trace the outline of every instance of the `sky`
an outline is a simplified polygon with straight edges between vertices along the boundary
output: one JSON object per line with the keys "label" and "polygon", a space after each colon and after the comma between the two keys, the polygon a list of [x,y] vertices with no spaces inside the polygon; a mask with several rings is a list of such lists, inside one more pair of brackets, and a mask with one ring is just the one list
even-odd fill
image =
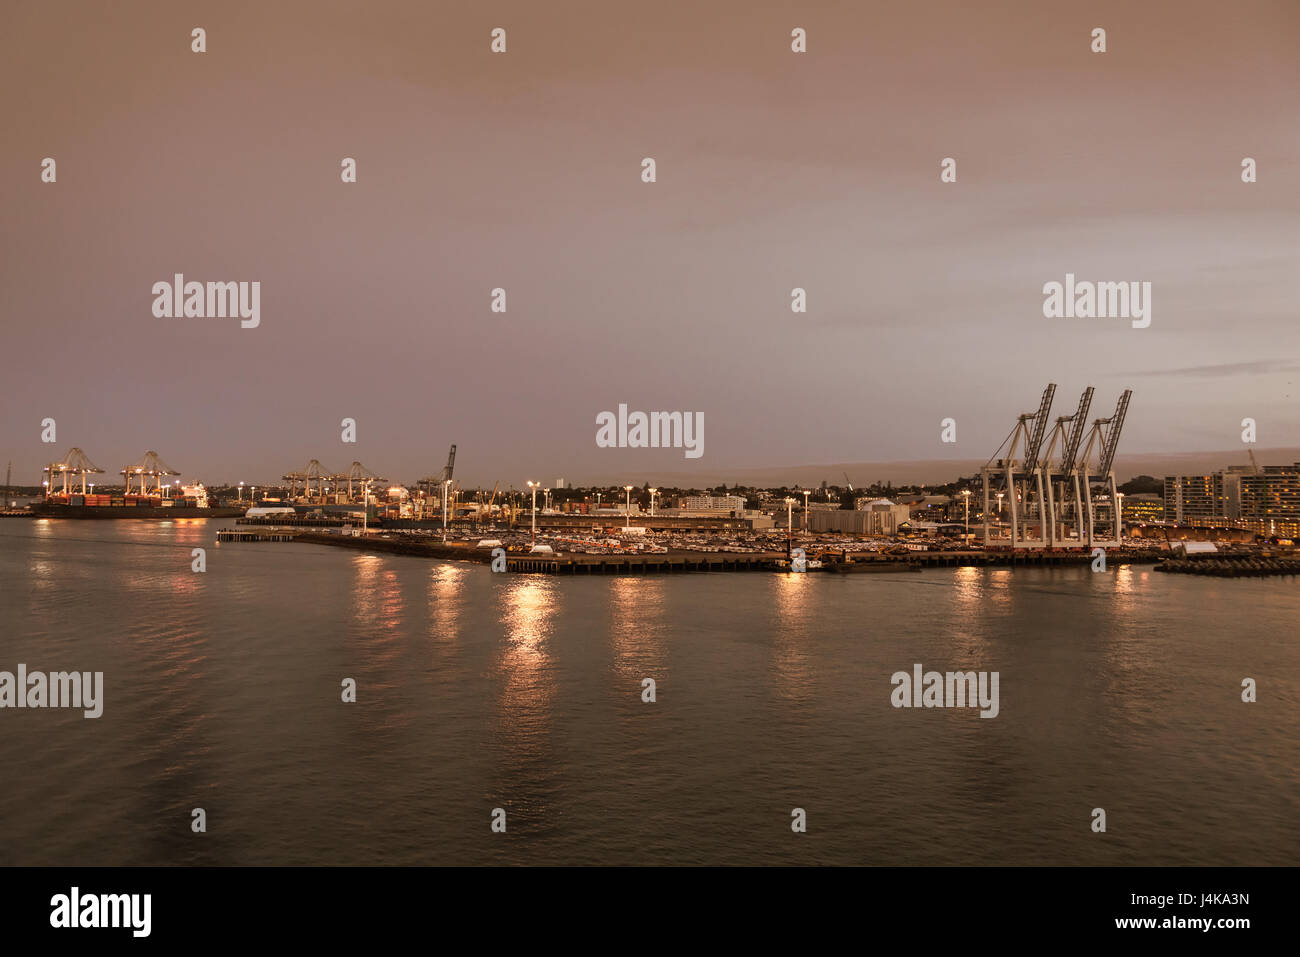
{"label": "sky", "polygon": [[[24,484],[75,445],[112,474],[154,449],[190,481],[264,483],[315,459],[340,472],[353,460],[404,482],[438,471],[454,441],[462,484],[681,480],[829,463],[985,461],[1050,381],[1059,384],[1054,415],[1068,415],[1085,385],[1097,387],[1092,416],[1109,415],[1122,389],[1134,390],[1120,456],[1241,449],[1242,419],[1254,418],[1260,447],[1300,447],[1300,334],[1296,290],[1300,252],[1300,5],[1291,0],[1066,3],[1041,0],[872,5],[854,2],[223,3],[23,4],[6,11],[0,38],[0,453]],[[1070,273],[1082,280],[1151,282],[1151,326],[1139,330],[1124,318],[1046,319],[1043,286]],[[178,273],[190,280],[261,282],[260,325],[243,329],[237,319],[155,317],[153,285]],[[598,447],[596,415],[619,408],[703,414],[704,451]],[[1242,158],[1256,159],[1258,182],[1242,183]],[[342,158],[357,160],[357,182],[341,182]],[[791,52],[793,28],[807,30],[807,53]],[[940,182],[943,158],[956,159],[957,182]],[[1107,52],[1091,52],[1093,27],[1106,29]],[[806,289],[807,313],[791,312],[793,288]],[[490,51],[494,27],[506,29],[507,52]],[[43,158],[56,159],[56,183],[41,182]],[[193,28],[206,30],[206,53],[191,52]],[[657,182],[642,182],[643,158],[655,158]],[[492,289],[506,289],[506,312],[492,312]],[[44,419],[56,420],[56,442],[41,443]],[[356,420],[356,443],[342,442],[344,418]],[[956,442],[940,440],[946,418],[956,421]]]}

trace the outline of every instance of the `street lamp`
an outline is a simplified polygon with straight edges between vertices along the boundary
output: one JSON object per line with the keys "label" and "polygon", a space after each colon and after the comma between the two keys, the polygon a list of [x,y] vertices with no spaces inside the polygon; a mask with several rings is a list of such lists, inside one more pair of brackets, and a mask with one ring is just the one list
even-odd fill
{"label": "street lamp", "polygon": [[536,494],[539,484],[530,480],[526,485],[531,489],[532,495],[532,520],[531,541],[535,544],[536,520]]}
{"label": "street lamp", "polygon": [[238,500],[242,503],[242,493],[245,482],[238,482]]}
{"label": "street lamp", "polygon": [[793,497],[788,496],[783,500],[787,506],[787,539],[788,545],[787,552],[789,553],[790,547],[792,543],[792,507],[795,501]]}
{"label": "street lamp", "polygon": [[965,540],[969,543],[969,503],[971,493],[969,489],[964,489],[961,494],[963,496],[965,508]]}
{"label": "street lamp", "polygon": [[654,518],[655,512],[655,498],[658,492],[658,488],[649,488],[650,496],[650,516]]}
{"label": "street lamp", "polygon": [[809,530],[809,522],[808,507],[809,497],[811,493],[809,490],[803,490],[804,502],[804,530],[807,534]]}
{"label": "street lamp", "polygon": [[442,507],[443,513],[443,543],[446,544],[448,515],[447,512],[447,499],[448,489],[451,483],[451,479],[446,479],[443,483]]}
{"label": "street lamp", "polygon": [[627,502],[625,510],[625,527],[630,527],[630,493],[633,487],[634,486],[628,485],[624,487],[627,498]]}

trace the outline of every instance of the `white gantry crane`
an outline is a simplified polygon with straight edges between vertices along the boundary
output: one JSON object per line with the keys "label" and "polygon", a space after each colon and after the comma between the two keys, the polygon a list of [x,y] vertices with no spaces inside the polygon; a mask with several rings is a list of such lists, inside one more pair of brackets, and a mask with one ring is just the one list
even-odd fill
{"label": "white gantry crane", "polygon": [[132,494],[132,478],[138,478],[140,485],[137,495],[161,495],[168,476],[181,476],[181,472],[173,469],[164,462],[154,450],[148,450],[142,459],[120,470],[125,478],[125,495]]}
{"label": "white gantry crane", "polygon": [[[1094,392],[1091,386],[1084,391],[1074,414],[1057,418],[1045,451],[1042,447],[1056,386],[1050,383],[1042,395],[1037,413],[1023,413],[998,453],[1007,448],[1006,457],[990,459],[983,469],[983,530],[985,546],[1028,549],[1113,547],[1121,544],[1122,518],[1113,469],[1114,459],[1132,391],[1124,390],[1111,417],[1094,420],[1081,454],[1080,449]],[[998,507],[992,508],[990,498],[997,495]],[[1099,495],[1094,497],[1094,485],[1101,486]],[[1059,447],[1060,462],[1052,462]]]}
{"label": "white gantry crane", "polygon": [[85,494],[87,490],[87,475],[103,474],[104,470],[93,463],[80,448],[73,447],[61,462],[48,464],[45,469],[49,474],[46,484],[46,497],[55,493],[55,476],[61,474],[63,483],[62,494],[66,495],[69,491],[68,480],[70,476],[75,480],[79,478],[81,483],[81,493]]}

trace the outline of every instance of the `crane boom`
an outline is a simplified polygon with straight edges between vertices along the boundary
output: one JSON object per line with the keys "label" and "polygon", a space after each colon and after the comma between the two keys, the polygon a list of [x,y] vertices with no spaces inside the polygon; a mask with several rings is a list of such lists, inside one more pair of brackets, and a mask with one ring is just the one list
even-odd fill
{"label": "crane boom", "polygon": [[1109,426],[1099,475],[1106,476],[1110,474],[1119,438],[1124,422],[1131,395],[1131,390],[1125,390],[1120,396],[1115,412],[1109,421]]}
{"label": "crane boom", "polygon": [[1061,471],[1068,474],[1074,467],[1081,440],[1087,424],[1087,416],[1095,389],[1089,385],[1081,396],[1077,410],[1072,418],[1071,430],[1062,457]]}
{"label": "crane boom", "polygon": [[451,480],[453,476],[455,458],[456,454],[456,444],[451,444],[447,463],[442,472],[440,481],[445,482]]}
{"label": "crane boom", "polygon": [[1024,467],[1025,471],[1031,472],[1037,467],[1039,454],[1046,431],[1046,427],[1056,387],[1055,383],[1049,383],[1040,399],[1040,406],[1035,418],[1033,430],[1026,452]]}

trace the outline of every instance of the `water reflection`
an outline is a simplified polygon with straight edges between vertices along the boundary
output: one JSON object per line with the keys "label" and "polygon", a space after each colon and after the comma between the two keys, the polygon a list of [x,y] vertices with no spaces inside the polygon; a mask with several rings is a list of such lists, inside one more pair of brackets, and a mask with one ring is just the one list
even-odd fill
{"label": "water reflection", "polygon": [[662,651],[665,635],[663,622],[666,584],[663,580],[632,576],[619,578],[609,583],[610,618],[610,638],[614,652],[614,665],[621,677],[638,684],[642,678],[649,676],[661,681],[665,671]]}
{"label": "water reflection", "polygon": [[987,650],[987,637],[981,629],[987,626],[987,616],[991,607],[1006,611],[1011,603],[1011,571],[1006,569],[988,570],[972,566],[963,566],[954,570],[952,589],[952,613],[945,622],[952,638],[950,659],[952,667],[969,668],[982,667]]}
{"label": "water reflection", "polygon": [[772,576],[773,596],[772,608],[776,626],[773,642],[773,677],[775,693],[792,700],[806,698],[811,690],[810,650],[815,641],[810,624],[817,600],[817,584],[809,574],[790,573]]}
{"label": "water reflection", "polygon": [[501,680],[500,700],[496,712],[500,778],[494,789],[511,820],[531,831],[543,826],[543,815],[549,804],[552,782],[564,771],[550,741],[556,675],[549,648],[559,604],[557,584],[548,578],[520,577],[504,587],[502,622],[506,629],[495,669]]}
{"label": "water reflection", "polygon": [[351,558],[354,577],[352,593],[353,626],[347,640],[353,647],[351,656],[361,677],[358,682],[370,699],[362,713],[362,720],[367,732],[372,734],[403,727],[411,722],[410,710],[401,707],[398,694],[399,680],[407,673],[399,660],[404,629],[404,606],[397,572],[381,556],[360,554]]}
{"label": "water reflection", "polygon": [[434,640],[453,642],[459,637],[458,624],[463,609],[467,570],[462,566],[446,564],[432,566],[428,592],[431,624],[430,635]]}
{"label": "water reflection", "polygon": [[[503,622],[506,627],[506,641],[498,664],[506,680],[502,701],[510,712],[530,722],[542,716],[554,690],[548,668],[550,660],[547,647],[552,630],[557,597],[555,584],[549,580],[521,579],[511,582],[505,593]],[[515,725],[516,720],[507,716],[507,721]]]}
{"label": "water reflection", "polygon": [[384,640],[390,640],[403,623],[403,602],[397,574],[393,568],[386,567],[384,559],[375,555],[356,555],[352,561],[355,572],[354,605],[355,618],[361,630],[374,633],[388,633]]}

